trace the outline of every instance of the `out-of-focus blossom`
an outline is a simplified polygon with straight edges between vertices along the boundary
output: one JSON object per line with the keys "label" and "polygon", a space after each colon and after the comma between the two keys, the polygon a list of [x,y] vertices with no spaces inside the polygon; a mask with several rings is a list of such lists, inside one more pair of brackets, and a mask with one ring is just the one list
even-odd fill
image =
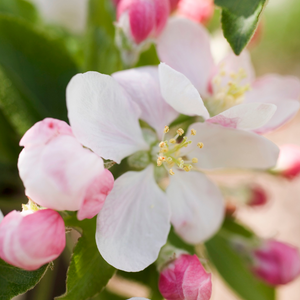
{"label": "out-of-focus blossom", "polygon": [[4,217],[2,211],[0,209],[0,224],[1,222],[2,221]]}
{"label": "out-of-focus blossom", "polygon": [[279,242],[275,240],[267,240],[261,244],[258,248],[253,251],[253,264],[254,262],[253,271],[254,273],[268,284],[276,286],[277,285],[286,284],[290,282],[300,275],[300,258],[299,254],[298,249],[286,244]]}
{"label": "out-of-focus blossom", "polygon": [[121,0],[117,5],[116,43],[121,51],[122,58],[125,63],[129,65],[134,64],[137,60],[140,52],[150,46],[152,39],[155,39],[161,32],[165,26],[170,12],[170,7],[169,0]]}
{"label": "out-of-focus blossom", "polygon": [[178,4],[177,11],[178,15],[180,15],[196,22],[202,23],[204,24],[208,21],[210,20],[214,13],[214,4],[213,0],[180,0]]}
{"label": "out-of-focus blossom", "polygon": [[38,204],[45,207],[57,210],[79,211],[77,216],[79,220],[94,217],[101,209],[107,196],[113,187],[114,180],[112,174],[104,168],[103,160],[98,156],[87,149],[83,148],[73,135],[71,127],[63,121],[48,118],[37,123],[27,131],[21,140],[20,145],[25,147],[20,154],[18,164],[20,176],[26,189],[26,195],[32,199]]}
{"label": "out-of-focus blossom", "polygon": [[[217,65],[215,65],[210,48],[210,41],[208,33],[204,27],[187,19],[181,18],[172,18],[158,39],[157,46],[158,54],[161,60],[176,70],[184,74],[196,88],[201,95],[209,112],[212,117],[208,121],[213,123],[217,123],[227,127],[253,130],[258,133],[263,133],[274,130],[285,123],[295,115],[299,109],[300,81],[296,78],[289,76],[282,76],[271,74],[255,80],[254,72],[247,52],[243,52],[240,56],[235,56],[232,52]],[[270,109],[270,104],[277,106],[277,110],[267,123],[257,129],[249,126],[254,115],[258,118],[271,114]],[[249,105],[257,105],[255,113],[249,114]],[[241,123],[241,115],[243,115],[243,126]]]}
{"label": "out-of-focus blossom", "polygon": [[261,206],[266,204],[268,200],[268,196],[265,190],[259,185],[255,184],[251,184],[249,187],[249,197],[247,202],[247,205],[254,207],[255,206]]}
{"label": "out-of-focus blossom", "polygon": [[55,259],[61,254],[65,246],[65,230],[64,221],[58,213],[49,209],[45,209],[37,211],[24,210],[23,212],[13,211],[6,215],[0,224],[0,257],[8,263],[17,267],[27,270],[34,270]]}
{"label": "out-of-focus blossom", "polygon": [[42,16],[47,22],[55,24],[62,26],[71,31],[75,33],[81,33],[84,31],[86,24],[88,4],[88,0],[29,0],[36,5]]}
{"label": "out-of-focus blossom", "polygon": [[179,2],[181,1],[179,0],[169,0],[170,6],[170,10],[171,12],[175,10],[176,10],[177,7]]}
{"label": "out-of-focus blossom", "polygon": [[182,254],[177,258],[166,266],[160,274],[159,283],[159,289],[161,293],[166,300],[209,300],[211,296],[212,291],[212,287],[211,274],[208,274],[204,268],[196,255]]}
{"label": "out-of-focus blossom", "polygon": [[287,144],[280,147],[280,152],[276,167],[272,170],[274,173],[282,176],[289,179],[292,179],[299,175],[300,171],[300,147],[296,145],[291,144]]}
{"label": "out-of-focus blossom", "polygon": [[[225,168],[230,167],[267,169],[275,165],[278,155],[278,147],[266,139],[253,133],[208,123],[196,123],[190,126],[185,137],[181,128],[172,134],[167,125],[177,118],[179,113],[207,117],[208,113],[197,90],[190,84],[184,76],[163,64],[160,68],[160,75],[156,67],[144,67],[115,73],[112,77],[94,72],[76,75],[69,84],[67,90],[67,101],[68,113],[73,132],[81,143],[106,159],[118,162],[130,155],[130,164],[136,161],[136,165],[143,165],[144,170],[139,172],[128,172],[118,178],[99,215],[97,227],[97,245],[104,259],[117,268],[127,271],[139,271],[155,261],[161,247],[165,244],[170,226],[169,201],[172,213],[171,221],[177,233],[188,243],[196,244],[207,239],[217,231],[222,222],[224,214],[224,207],[220,191],[198,168],[204,169]],[[153,163],[170,181],[165,193],[158,187],[155,181]],[[155,131],[142,131],[139,124],[139,118],[148,123]]]}

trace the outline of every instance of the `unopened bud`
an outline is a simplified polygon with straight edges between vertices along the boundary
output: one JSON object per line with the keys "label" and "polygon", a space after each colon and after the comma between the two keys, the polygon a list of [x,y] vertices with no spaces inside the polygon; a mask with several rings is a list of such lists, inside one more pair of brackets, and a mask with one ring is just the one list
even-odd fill
{"label": "unopened bud", "polygon": [[162,271],[160,275],[159,282],[159,289],[161,293],[166,300],[195,300],[199,299],[204,300],[209,300],[211,296],[212,289],[211,274],[208,274],[204,268],[196,255],[182,254],[166,266]]}

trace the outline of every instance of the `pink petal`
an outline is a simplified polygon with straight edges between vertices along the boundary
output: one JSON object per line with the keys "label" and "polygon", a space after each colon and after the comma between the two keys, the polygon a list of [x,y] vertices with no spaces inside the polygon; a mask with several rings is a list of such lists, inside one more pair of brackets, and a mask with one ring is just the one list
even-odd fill
{"label": "pink petal", "polygon": [[179,72],[185,75],[193,84],[203,97],[208,94],[208,85],[211,72],[214,68],[214,64],[210,48],[209,35],[205,28],[198,24],[184,18],[171,18],[169,22],[157,41],[157,50],[160,60]]}

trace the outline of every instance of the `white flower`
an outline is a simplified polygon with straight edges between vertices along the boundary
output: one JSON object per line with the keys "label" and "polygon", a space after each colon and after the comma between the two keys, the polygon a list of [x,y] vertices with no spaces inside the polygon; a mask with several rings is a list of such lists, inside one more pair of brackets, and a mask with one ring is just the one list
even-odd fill
{"label": "white flower", "polygon": [[[197,91],[181,73],[171,70],[178,78],[172,77],[165,73],[160,74],[162,89],[165,100],[161,97],[157,68],[153,67],[145,67],[115,73],[112,77],[94,72],[76,75],[69,84],[67,90],[67,104],[71,126],[74,134],[80,142],[104,158],[113,160],[119,163],[124,158],[138,151],[144,151],[149,156],[149,164],[143,171],[137,172],[130,171],[118,178],[98,217],[96,238],[99,251],[107,262],[119,269],[127,271],[140,271],[156,260],[161,247],[165,244],[170,227],[170,217],[177,233],[188,243],[197,244],[212,236],[218,229],[223,220],[224,208],[221,193],[197,168],[208,169],[230,167],[267,169],[275,165],[278,154],[278,148],[268,140],[253,133],[206,123],[196,123],[192,125],[182,142],[174,144],[172,140],[173,136],[167,136],[168,126],[181,113],[206,117],[208,113]],[[169,178],[170,182],[165,193],[157,186],[154,175],[154,169],[162,170],[163,166],[167,168],[170,174],[176,173]],[[139,125],[139,119],[146,121],[156,132],[156,138],[147,143],[143,137],[143,133]],[[178,135],[183,133],[179,130]]]}

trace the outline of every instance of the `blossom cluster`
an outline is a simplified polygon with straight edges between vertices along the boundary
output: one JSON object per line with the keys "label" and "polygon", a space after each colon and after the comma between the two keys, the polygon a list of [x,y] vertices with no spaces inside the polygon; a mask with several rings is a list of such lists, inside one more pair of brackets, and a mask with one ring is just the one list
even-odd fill
{"label": "blossom cluster", "polygon": [[[159,261],[159,290],[166,300],[209,300],[212,292],[212,278],[205,263],[195,255],[176,249],[164,257],[164,249],[172,226],[175,232],[185,244],[196,245],[206,242],[219,231],[226,216],[227,208],[224,200],[232,196],[232,192],[215,184],[206,173],[211,170],[243,169],[267,172],[291,179],[300,174],[300,149],[295,145],[286,145],[281,148],[262,135],[278,129],[295,116],[299,109],[300,81],[295,77],[270,74],[256,79],[248,50],[237,56],[230,50],[220,59],[214,57],[210,34],[203,25],[213,14],[213,1],[172,0],[114,0],[116,8],[116,42],[125,65],[129,67],[135,65],[141,52],[155,42],[160,65],[131,68],[108,75],[93,71],[78,74],[73,77],[66,88],[66,101],[69,123],[51,118],[40,121],[30,128],[19,142],[23,148],[19,156],[18,168],[29,202],[23,205],[22,212],[12,211],[4,217],[0,216],[0,257],[8,263],[26,270],[35,270],[58,257],[64,249],[66,242],[64,216],[70,212],[75,212],[78,220],[91,219],[97,216],[96,239],[97,248],[105,261],[117,269],[128,272],[138,272]],[[300,258],[296,248],[269,238],[255,244],[243,243],[242,248],[249,261],[249,268],[257,277],[274,286],[290,282],[300,274]],[[266,204],[267,197],[262,187],[246,185],[237,196],[250,206]],[[107,162],[121,166],[124,161],[128,168],[117,176],[107,168]]]}

